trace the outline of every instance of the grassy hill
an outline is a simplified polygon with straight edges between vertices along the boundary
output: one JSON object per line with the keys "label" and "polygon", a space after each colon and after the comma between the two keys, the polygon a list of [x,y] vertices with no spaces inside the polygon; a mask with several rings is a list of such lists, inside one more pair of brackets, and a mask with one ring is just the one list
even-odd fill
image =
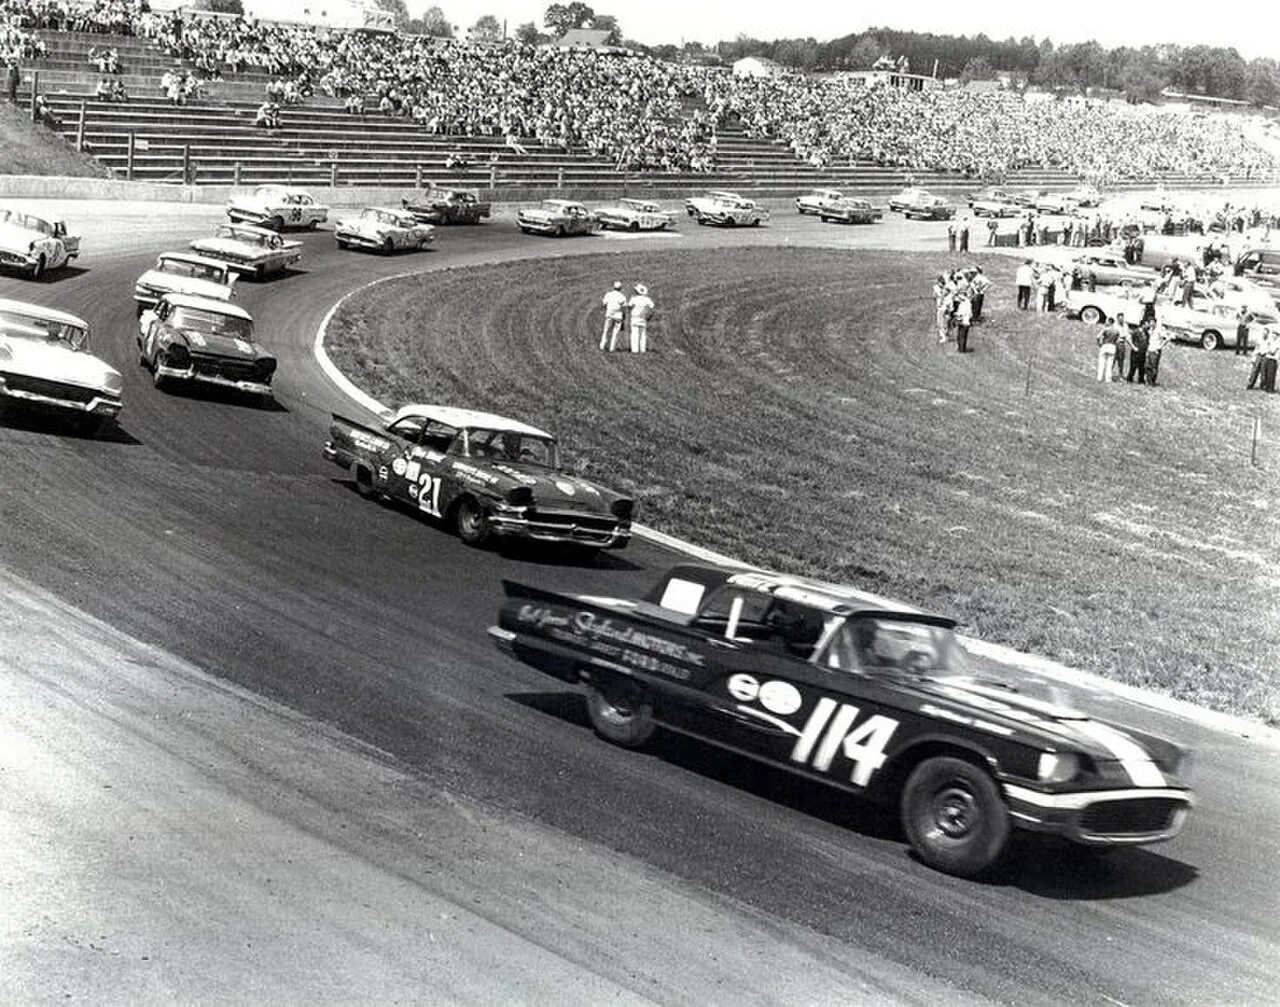
{"label": "grassy hill", "polygon": [[24,106],[15,106],[6,102],[0,102],[0,174],[23,175],[106,177],[110,173],[90,156],[76,151],[73,146],[48,129],[32,123]]}
{"label": "grassy hill", "polygon": [[[1010,267],[996,264],[989,323],[974,330],[972,355],[939,346],[932,330],[931,277],[947,264],[940,256],[796,249],[745,249],[578,257],[442,272],[387,283],[346,303],[331,333],[330,354],[357,383],[389,402],[438,401],[490,409],[555,429],[592,476],[637,494],[641,521],[756,563],[847,582],[958,616],[973,634],[1224,710],[1280,721],[1280,571],[1275,557],[1280,531],[1280,397],[1245,391],[1246,358],[1177,344],[1166,351],[1160,388],[1094,382],[1095,332],[1082,323],[1014,310]],[[658,305],[649,356],[599,353],[600,296],[614,278],[648,283]],[[1262,419],[1261,467],[1250,464],[1253,419]]]}

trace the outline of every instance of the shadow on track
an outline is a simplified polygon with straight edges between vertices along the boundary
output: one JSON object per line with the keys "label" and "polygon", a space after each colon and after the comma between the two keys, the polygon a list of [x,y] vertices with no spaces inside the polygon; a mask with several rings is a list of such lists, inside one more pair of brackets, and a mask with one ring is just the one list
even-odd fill
{"label": "shadow on track", "polygon": [[290,409],[273,397],[261,397],[253,393],[192,381],[181,382],[170,380],[159,393],[173,398],[232,405],[263,412],[290,413]]}
{"label": "shadow on track", "polygon": [[[1100,901],[1157,895],[1183,887],[1200,877],[1195,866],[1140,848],[1125,848],[1102,853],[1056,839],[1016,833],[1005,858],[988,875],[973,883],[998,887],[1013,887],[1045,898],[1066,901]],[[659,730],[642,753],[683,769],[865,837],[902,843],[905,855],[918,859],[908,850],[895,807],[873,803],[683,735]],[[577,692],[506,693],[506,698],[580,729],[591,731],[582,694]]]}
{"label": "shadow on track", "polygon": [[67,265],[59,268],[48,270],[38,279],[32,280],[27,274],[7,272],[6,275],[24,276],[27,280],[40,286],[59,284],[90,272],[85,266]]}
{"label": "shadow on track", "polygon": [[95,429],[84,420],[75,416],[63,417],[9,407],[0,409],[0,427],[19,431],[46,435],[63,439],[134,445],[142,445],[140,441],[117,423],[110,423],[101,429]]}

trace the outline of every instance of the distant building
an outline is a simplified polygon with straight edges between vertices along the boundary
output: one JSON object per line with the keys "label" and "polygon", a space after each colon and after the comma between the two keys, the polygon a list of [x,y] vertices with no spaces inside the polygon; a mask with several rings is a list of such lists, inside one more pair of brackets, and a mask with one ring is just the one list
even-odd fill
{"label": "distant building", "polygon": [[384,31],[394,31],[394,19],[390,12],[378,5],[375,0],[243,0],[244,17],[260,20],[308,24],[348,30],[365,29]]}
{"label": "distant building", "polygon": [[918,91],[940,87],[944,83],[935,77],[896,70],[880,69],[857,71],[846,71],[839,74],[842,78],[860,81],[869,87],[893,87],[905,90]]}
{"label": "distant building", "polygon": [[608,40],[611,33],[607,30],[583,28],[573,28],[566,31],[560,38],[555,40],[552,44],[557,47],[568,48],[609,48]]}
{"label": "distant building", "polygon": [[735,61],[732,65],[732,72],[734,76],[763,78],[781,75],[787,72],[786,68],[774,61],[763,57],[749,56]]}

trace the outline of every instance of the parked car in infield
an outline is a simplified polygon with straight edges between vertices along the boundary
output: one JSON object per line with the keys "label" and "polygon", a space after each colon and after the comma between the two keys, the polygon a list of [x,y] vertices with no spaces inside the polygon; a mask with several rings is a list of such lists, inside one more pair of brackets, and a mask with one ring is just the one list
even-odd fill
{"label": "parked car in infield", "polygon": [[1272,297],[1275,302],[1280,303],[1280,249],[1268,248],[1251,248],[1239,254],[1233,266],[1233,273],[1235,277],[1249,280]]}
{"label": "parked car in infield", "polygon": [[1069,267],[1072,272],[1078,272],[1083,282],[1087,284],[1091,279],[1094,284],[1100,286],[1125,285],[1144,285],[1154,282],[1158,274],[1149,268],[1128,263],[1122,254],[1105,249],[1089,250],[1073,258]]}
{"label": "parked car in infield", "polygon": [[336,245],[339,249],[361,248],[389,254],[399,250],[412,249],[423,250],[434,241],[434,225],[419,222],[411,213],[402,209],[370,207],[362,210],[358,216],[337,219],[333,228]]}
{"label": "parked car in infield", "polygon": [[262,226],[282,232],[286,227],[313,229],[328,219],[328,207],[319,203],[306,191],[295,187],[276,185],[260,185],[249,195],[232,196],[225,212],[232,223],[248,223]]}
{"label": "parked car in infield", "polygon": [[1069,215],[1075,210],[1076,205],[1066,193],[1058,193],[1046,191],[1037,196],[1034,207],[1038,213],[1052,215]]}
{"label": "parked car in infield", "polygon": [[[1154,303],[1157,319],[1177,341],[1196,343],[1208,351],[1235,344],[1241,304],[1211,297],[1197,297],[1189,308],[1165,294],[1156,295]],[[1142,295],[1150,293],[1150,288],[1128,288],[1112,287],[1091,291],[1069,291],[1065,304],[1066,312],[1088,324],[1101,324],[1107,318],[1123,313],[1127,323],[1136,324],[1143,315]],[[1275,324],[1280,320],[1273,305],[1264,311],[1255,311],[1255,317],[1264,324]]]}
{"label": "parked car in infield", "polygon": [[600,231],[600,221],[584,204],[570,200],[551,199],[543,201],[537,208],[520,209],[516,218],[520,230],[525,234],[536,233],[561,237],[575,235],[589,235]]}
{"label": "parked car in infield", "polygon": [[191,241],[189,247],[204,256],[225,261],[238,271],[256,279],[283,272],[301,261],[301,242],[284,239],[278,232],[246,224],[223,224],[217,228],[214,235]]}
{"label": "parked car in infield", "polygon": [[235,281],[239,275],[227,261],[207,257],[185,251],[161,252],[154,266],[137,279],[133,296],[139,316],[146,309],[154,306],[162,295],[168,293],[184,293],[212,299],[225,301],[231,298]]}
{"label": "parked car in infield", "polygon": [[826,188],[819,188],[797,196],[795,200],[795,205],[798,213],[802,215],[809,214],[819,216],[823,208],[838,203],[845,198],[841,190]]}
{"label": "parked car in infield", "polygon": [[122,374],[89,352],[89,326],[85,320],[61,310],[0,298],[0,409],[14,407],[43,411],[73,418],[89,433],[97,433],[114,422],[122,409]]}
{"label": "parked car in infield", "polygon": [[706,195],[690,197],[686,201],[686,211],[698,224],[724,227],[759,226],[761,222],[769,218],[768,210],[757,205],[755,201],[732,192],[722,191],[710,191]]}
{"label": "parked car in infield", "polygon": [[827,205],[817,214],[822,222],[836,222],[850,224],[871,224],[883,218],[885,212],[864,199],[853,197],[844,197],[839,200]]}
{"label": "parked car in infield", "polygon": [[640,599],[561,594],[504,580],[505,599],[490,635],[499,648],[554,678],[585,686],[587,718],[599,736],[624,747],[644,746],[659,725],[821,783],[897,807],[908,841],[919,859],[939,870],[965,877],[980,875],[999,860],[1014,829],[1051,834],[1084,846],[1101,849],[1161,842],[1181,832],[1193,800],[1186,782],[1190,754],[1164,739],[1096,719],[1056,701],[1047,684],[1028,673],[1000,682],[972,675],[950,618],[898,607],[846,587],[755,570],[686,563],[669,571]]}
{"label": "parked car in infield", "polygon": [[557,441],[551,434],[518,421],[475,410],[433,405],[405,405],[379,429],[334,414],[324,457],[354,474],[356,487],[362,495],[402,502],[452,528],[469,545],[480,546],[494,539],[521,539],[606,549],[622,549],[630,539],[634,500],[562,470]]}
{"label": "parked car in infield", "polygon": [[956,212],[954,206],[941,196],[927,194],[902,208],[904,219],[939,220],[948,220],[953,218]]}
{"label": "parked car in infield", "polygon": [[0,205],[0,266],[24,272],[33,280],[41,280],[47,271],[62,268],[79,256],[81,237],[69,234],[66,222],[57,217]]}
{"label": "parked car in infield", "polygon": [[1084,208],[1091,208],[1099,206],[1102,200],[1102,194],[1095,186],[1088,184],[1080,184],[1067,192],[1064,197],[1077,207]]}
{"label": "parked car in infield", "polygon": [[477,190],[440,188],[434,187],[427,190],[417,192],[412,197],[401,199],[402,208],[409,212],[421,223],[435,224],[475,224],[491,216],[491,204],[480,200]]}
{"label": "parked car in infield", "polygon": [[172,382],[189,382],[225,388],[267,399],[273,396],[271,384],[277,365],[276,359],[255,342],[251,316],[243,309],[230,303],[182,294],[164,294],[155,307],[144,312],[139,320],[137,343],[140,364],[151,372],[155,387],[164,388]]}
{"label": "parked car in infield", "polygon": [[671,229],[675,227],[675,215],[663,209],[657,201],[634,198],[620,198],[616,203],[597,208],[594,212],[600,222],[602,229],[625,230],[634,232]]}

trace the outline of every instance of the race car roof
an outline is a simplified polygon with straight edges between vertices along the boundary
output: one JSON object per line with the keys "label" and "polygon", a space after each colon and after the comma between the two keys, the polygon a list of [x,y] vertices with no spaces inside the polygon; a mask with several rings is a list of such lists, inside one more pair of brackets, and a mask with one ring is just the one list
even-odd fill
{"label": "race car roof", "polygon": [[203,256],[193,252],[175,250],[162,252],[157,256],[157,260],[165,259],[174,260],[226,270],[230,268],[226,260]]}
{"label": "race car roof", "polygon": [[78,316],[56,309],[10,299],[0,299],[0,312],[9,311],[26,314],[64,324],[81,328],[88,329],[88,323]]}
{"label": "race car roof", "polygon": [[220,229],[229,229],[233,231],[242,231],[258,235],[277,236],[277,232],[271,229],[247,223],[233,222],[229,222],[218,225]]}
{"label": "race car roof", "polygon": [[252,322],[251,316],[242,308],[224,301],[189,294],[175,293],[166,293],[161,295],[161,299],[176,307],[188,308],[241,318]]}
{"label": "race car roof", "polygon": [[409,404],[401,407],[396,413],[392,423],[408,416],[418,416],[435,420],[458,429],[477,428],[515,432],[554,440],[552,434],[522,422],[479,410],[427,404]]}

